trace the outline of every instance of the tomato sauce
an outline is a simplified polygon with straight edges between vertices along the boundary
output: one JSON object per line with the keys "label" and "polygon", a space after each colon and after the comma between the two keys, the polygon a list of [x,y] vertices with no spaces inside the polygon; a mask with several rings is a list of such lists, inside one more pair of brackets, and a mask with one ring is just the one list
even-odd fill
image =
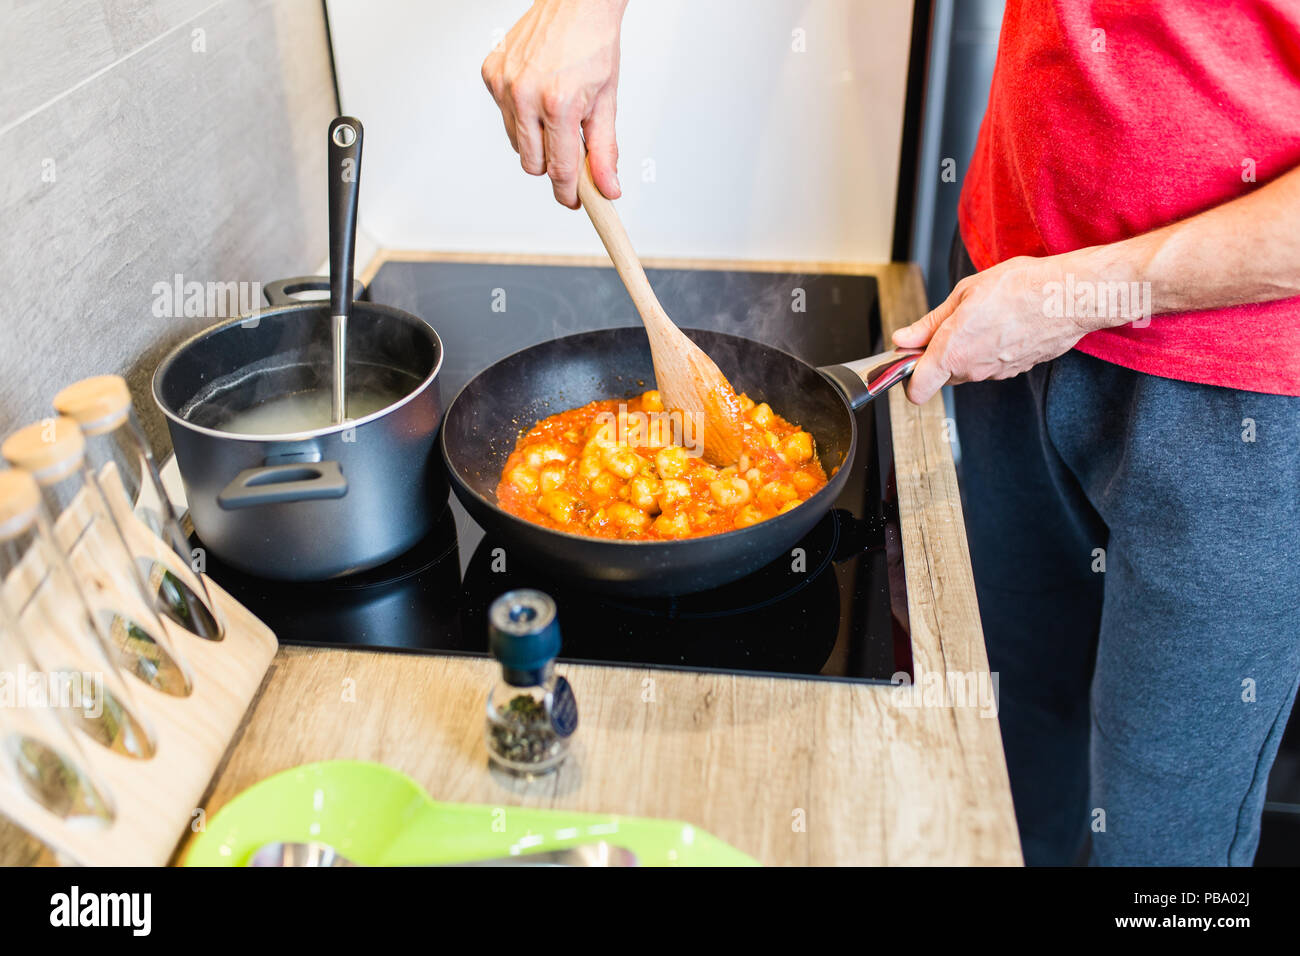
{"label": "tomato sauce", "polygon": [[812,435],[775,414],[770,407],[740,395],[745,425],[744,453],[736,464],[721,469],[708,464],[699,454],[680,416],[665,411],[657,390],[633,398],[598,401],[548,417],[521,435],[503,470],[497,492],[500,505],[509,513],[546,527],[587,536],[639,540],[665,540],[704,536],[750,526],[798,506],[827,484],[827,476],[818,461]]}

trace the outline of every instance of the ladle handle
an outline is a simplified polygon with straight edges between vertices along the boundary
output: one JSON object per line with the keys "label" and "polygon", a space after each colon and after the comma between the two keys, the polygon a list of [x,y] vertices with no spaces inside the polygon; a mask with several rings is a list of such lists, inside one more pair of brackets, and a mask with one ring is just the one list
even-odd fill
{"label": "ladle handle", "polygon": [[331,122],[328,133],[328,179],[330,246],[331,315],[349,317],[351,302],[351,282],[354,270],[356,220],[363,133],[362,124],[355,117],[341,116]]}

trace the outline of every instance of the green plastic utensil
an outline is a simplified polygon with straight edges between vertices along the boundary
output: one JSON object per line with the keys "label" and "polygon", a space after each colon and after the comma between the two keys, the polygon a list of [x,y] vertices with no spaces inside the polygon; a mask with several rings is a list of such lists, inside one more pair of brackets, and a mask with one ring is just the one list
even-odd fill
{"label": "green plastic utensil", "polygon": [[710,834],[684,822],[502,806],[443,803],[435,801],[410,777],[381,764],[355,761],[327,761],[286,770],[254,785],[224,806],[192,844],[183,863],[187,866],[243,866],[255,850],[274,841],[323,841],[358,863],[371,866],[421,865],[496,857],[601,840],[630,849],[645,866],[754,866],[758,862]]}

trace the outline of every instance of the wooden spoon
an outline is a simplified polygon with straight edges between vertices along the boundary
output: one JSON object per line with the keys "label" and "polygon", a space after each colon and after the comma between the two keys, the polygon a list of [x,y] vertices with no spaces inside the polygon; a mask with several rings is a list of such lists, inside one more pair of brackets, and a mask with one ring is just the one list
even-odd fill
{"label": "wooden spoon", "polygon": [[700,442],[703,456],[709,463],[720,466],[734,465],[742,455],[744,425],[741,406],[735,391],[715,363],[672,322],[655,295],[612,202],[602,194],[594,182],[585,156],[578,181],[578,195],[644,323],[649,339],[657,386],[666,409],[682,411],[687,427]]}

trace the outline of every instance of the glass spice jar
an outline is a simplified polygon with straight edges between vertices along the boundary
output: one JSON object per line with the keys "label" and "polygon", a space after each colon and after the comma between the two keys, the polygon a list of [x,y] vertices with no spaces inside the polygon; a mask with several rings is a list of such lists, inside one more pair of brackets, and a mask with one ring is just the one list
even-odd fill
{"label": "glass spice jar", "polygon": [[57,412],[76,421],[85,439],[87,462],[92,466],[98,485],[127,546],[138,561],[148,592],[154,595],[158,611],[193,634],[216,642],[225,636],[221,620],[203,577],[191,567],[191,547],[162,482],[151,451],[136,416],[126,380],[114,374],[86,378],[62,389],[52,400]]}
{"label": "glass spice jar", "polygon": [[554,661],[562,643],[553,599],[537,590],[515,590],[498,597],[488,610],[490,651],[502,666],[501,680],[489,691],[486,710],[486,743],[490,759],[494,765],[516,775],[535,776],[553,772],[568,755],[570,740],[578,722],[577,704],[568,681],[554,674]]}
{"label": "glass spice jar", "polygon": [[4,587],[4,598],[17,626],[28,635],[27,649],[42,672],[59,680],[62,715],[94,742],[128,758],[150,759],[156,751],[156,736],[144,720],[122,668],[121,650],[113,641],[118,632],[88,604],[84,587],[56,542],[37,482],[23,469],[0,470],[0,580]]}
{"label": "glass spice jar", "polygon": [[159,618],[156,603],[100,489],[94,473],[85,461],[85,438],[74,420],[60,416],[34,423],[8,436],[0,445],[0,454],[14,466],[28,471],[37,482],[52,520],[53,536],[97,621],[109,635],[122,667],[152,687],[173,696],[186,697],[193,691],[188,665]]}
{"label": "glass spice jar", "polygon": [[115,818],[115,809],[105,787],[90,770],[80,746],[72,734],[73,723],[64,709],[71,700],[59,675],[42,672],[28,645],[32,635],[24,634],[8,608],[5,596],[0,588],[0,667],[13,686],[0,713],[0,801],[20,791],[52,815],[78,826],[110,826]]}

